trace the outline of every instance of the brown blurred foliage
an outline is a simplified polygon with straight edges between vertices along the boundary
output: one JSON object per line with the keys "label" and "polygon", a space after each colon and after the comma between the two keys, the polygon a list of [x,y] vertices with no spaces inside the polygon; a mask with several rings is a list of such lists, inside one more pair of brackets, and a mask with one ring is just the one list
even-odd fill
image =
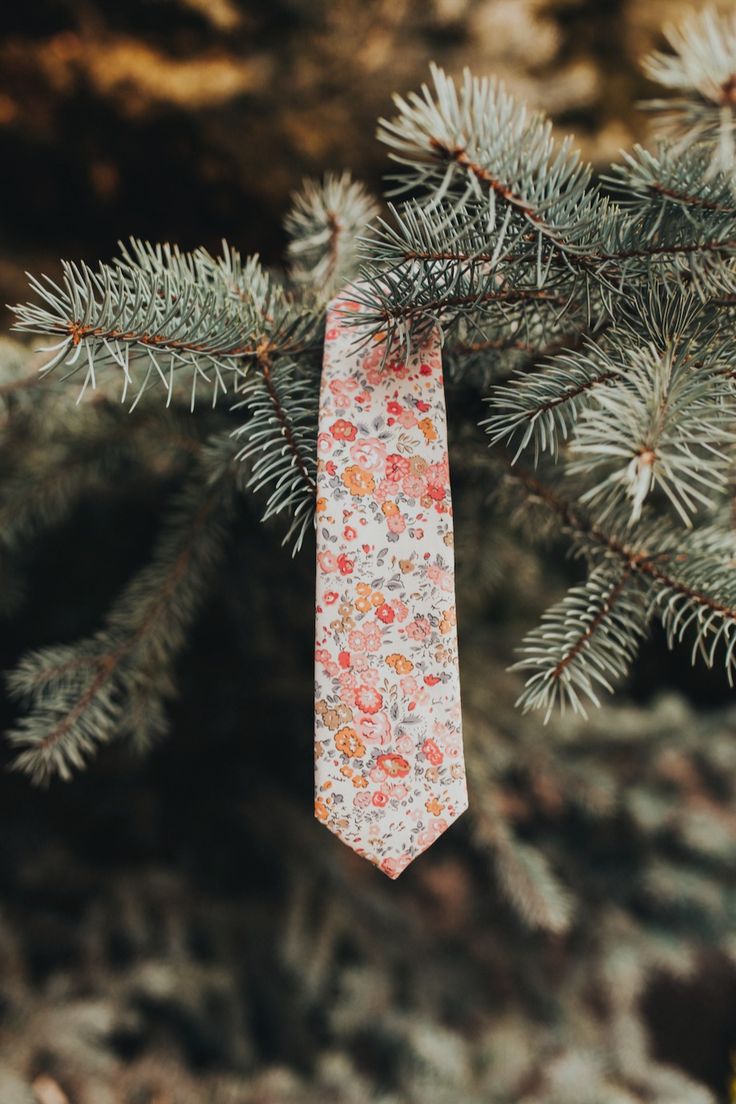
{"label": "brown blurred foliage", "polygon": [[646,90],[637,59],[660,40],[661,24],[688,6],[680,0],[365,0],[93,0],[38,0],[30,5],[15,4],[4,14],[0,53],[0,189],[0,291],[5,301],[24,295],[23,269],[54,271],[57,256],[109,256],[118,238],[131,234],[215,247],[224,235],[246,251],[260,250],[271,262],[280,256],[282,215],[302,176],[347,167],[378,190],[387,160],[374,138],[376,117],[391,110],[391,93],[418,87],[432,58],[456,73],[464,67],[499,74],[519,97],[550,112],[560,129],[574,131],[586,155],[599,164],[609,160],[641,130],[632,105]]}

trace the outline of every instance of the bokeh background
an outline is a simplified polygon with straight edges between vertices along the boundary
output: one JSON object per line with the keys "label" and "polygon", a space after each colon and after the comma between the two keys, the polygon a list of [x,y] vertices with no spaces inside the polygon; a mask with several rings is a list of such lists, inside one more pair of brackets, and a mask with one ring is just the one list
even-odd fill
{"label": "bokeh background", "polygon": [[[588,936],[521,925],[471,827],[460,824],[394,886],[352,856],[311,820],[312,550],[293,560],[245,505],[229,560],[184,657],[172,736],[146,760],[111,746],[74,782],[39,793],[12,772],[0,774],[0,1104],[276,1104],[315,1101],[494,1101],[493,1045],[516,1002],[542,1023],[557,1001],[579,1010],[565,1029],[585,1047],[599,1043],[606,1019],[593,997],[583,1014],[585,979],[568,980],[578,960],[585,971]],[[303,176],[346,167],[379,193],[387,160],[373,136],[377,116],[391,112],[391,94],[421,84],[432,58],[451,71],[497,72],[519,97],[550,112],[560,132],[573,131],[585,155],[600,168],[645,131],[634,104],[652,93],[637,60],[662,41],[661,26],[691,6],[670,0],[47,0],[5,6],[0,23],[0,300],[25,298],[25,271],[56,273],[59,258],[106,259],[128,234],[217,249],[222,238],[277,265],[284,245],[282,218]],[[580,848],[591,923],[644,857],[616,824],[594,841],[564,812],[565,798],[545,776],[543,744],[531,792],[514,773],[514,742],[535,740],[535,724],[512,713],[516,682],[504,672],[519,638],[575,570],[556,552],[543,560],[494,535],[483,522],[485,489],[471,466],[456,473],[461,652],[469,747],[497,741],[506,810],[528,839],[552,839],[560,853]],[[92,632],[106,606],[149,551],[166,484],[152,486],[134,474],[112,495],[102,482],[83,497],[71,519],[27,546],[25,605],[0,634],[0,663],[9,669],[27,648]],[[709,950],[707,932],[679,980],[653,978],[638,1004],[656,1055],[726,1101],[732,1048],[736,1047],[736,981],[729,960]],[[731,739],[730,690],[717,675],[695,671],[656,638],[645,647],[619,710],[569,729],[575,739],[600,741],[611,731],[664,740],[671,731]],[[539,1089],[554,1058],[539,1057],[543,1067],[509,1090],[508,1100],[558,1100]],[[623,795],[637,784],[638,753],[624,753],[616,783]],[[693,783],[670,765],[671,800]],[[632,1085],[615,1101],[649,1100]]]}

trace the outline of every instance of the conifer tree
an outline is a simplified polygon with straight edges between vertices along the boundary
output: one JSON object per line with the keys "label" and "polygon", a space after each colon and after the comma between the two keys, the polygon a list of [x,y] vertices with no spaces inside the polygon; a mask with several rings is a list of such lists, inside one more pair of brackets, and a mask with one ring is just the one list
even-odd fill
{"label": "conifer tree", "polygon": [[[205,1086],[211,1100],[363,1100],[549,1104],[712,1104],[710,1089],[660,1060],[648,1029],[646,997],[658,977],[695,984],[703,955],[734,963],[734,711],[699,715],[674,697],[660,697],[646,710],[616,703],[575,719],[627,676],[648,633],[660,624],[670,645],[732,677],[736,660],[733,499],[736,291],[736,19],[706,12],[670,34],[671,51],[646,59],[647,71],[668,93],[649,104],[653,134],[598,180],[540,116],[523,110],[497,83],[467,75],[457,83],[435,67],[421,92],[396,100],[396,116],[378,125],[395,167],[385,207],[346,175],[305,184],[286,219],[290,242],[286,272],[272,272],[226,245],[219,257],[134,240],[109,264],[65,264],[61,281],[32,279],[33,301],[16,309],[19,333],[45,337],[41,362],[16,341],[0,344],[0,606],[9,612],[24,600],[24,554],[91,489],[124,486],[130,478],[172,488],[148,562],[134,572],[96,629],[80,641],[33,650],[7,677],[21,717],[9,734],[17,767],[39,783],[73,776],[107,742],[124,738],[143,750],[165,734],[180,653],[223,567],[240,512],[252,501],[298,556],[309,556],[317,470],[316,419],[326,302],[348,281],[361,278],[361,323],[379,343],[406,342],[435,321],[443,330],[456,499],[459,590],[504,584],[515,606],[529,608],[535,578],[555,571],[533,548],[566,545],[578,579],[523,639],[509,683],[487,685],[485,651],[496,626],[476,628],[462,654],[470,812],[442,855],[427,859],[426,880],[364,890],[344,849],[312,846],[309,802],[283,801],[289,834],[269,830],[267,792],[250,820],[233,810],[240,848],[261,848],[291,888],[283,926],[271,931],[272,913],[221,900],[210,959],[194,961],[202,902],[183,874],[171,892],[146,879],[107,879],[99,911],[69,937],[88,982],[69,1013],[76,980],[39,995],[11,919],[0,924],[0,948],[10,1029],[0,1041],[0,1085],[9,1100],[31,1101],[28,1074],[39,1054],[53,1054],[58,1078],[95,1102],[114,1080],[121,1093],[170,1092],[177,1104],[199,1093],[170,1057],[119,1063],[111,1040],[126,1033],[148,1040],[163,989],[176,1015],[211,1040],[213,990],[222,996],[220,1052],[232,1073]],[[249,1077],[241,969],[244,913],[252,943],[267,963],[268,1001],[282,999],[312,1048],[311,1083],[297,1069]],[[104,952],[114,919],[137,967],[124,977]],[[365,1051],[382,1055],[380,1077],[366,1069]],[[101,1003],[110,1031],[89,1031]],[[427,918],[426,899],[442,913],[444,929]],[[407,957],[408,942],[428,953]]]}
{"label": "conifer tree", "polygon": [[[354,276],[362,280],[360,323],[377,342],[408,342],[426,323],[441,322],[450,379],[487,399],[488,493],[509,481],[585,563],[586,575],[521,643],[522,709],[584,708],[625,676],[653,622],[662,623],[670,643],[732,676],[736,659],[736,596],[732,496],[736,220],[733,80],[736,22],[705,13],[671,35],[672,52],[647,59],[648,74],[679,96],[650,103],[656,131],[652,148],[635,147],[600,181],[543,117],[520,106],[496,81],[465,74],[460,84],[433,66],[430,85],[396,102],[397,115],[380,121],[378,135],[392,158],[391,200],[383,211],[348,175],[307,183],[288,216],[290,268],[275,274],[225,244],[221,257],[135,241],[99,267],[65,262],[61,281],[31,278],[34,300],[16,309],[16,330],[48,337],[39,385],[9,369],[3,392],[11,426],[27,420],[27,454],[17,448],[7,494],[39,457],[37,420],[58,381],[79,386],[80,413],[65,429],[73,469],[109,450],[101,420],[119,418],[115,448],[131,448],[143,418],[186,425],[188,468],[181,494],[168,510],[153,560],[118,599],[100,633],[75,645],[30,653],[9,679],[12,691],[28,708],[9,738],[18,750],[17,764],[38,780],[70,774],[102,743],[126,731],[143,744],[164,728],[172,662],[200,605],[240,493],[259,495],[297,552],[312,523],[316,470],[315,425],[326,300]],[[76,475],[59,479],[50,498],[28,496],[4,535],[43,524],[67,507],[81,483]],[[111,414],[116,392],[128,418]],[[20,402],[32,384],[37,406]]]}

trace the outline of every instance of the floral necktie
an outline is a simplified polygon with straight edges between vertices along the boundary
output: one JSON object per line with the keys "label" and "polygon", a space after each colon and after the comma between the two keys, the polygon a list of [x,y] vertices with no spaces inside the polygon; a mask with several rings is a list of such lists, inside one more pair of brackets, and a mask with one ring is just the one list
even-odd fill
{"label": "floral necktie", "polygon": [[468,807],[462,740],[454,591],[453,534],[439,332],[436,328],[415,340],[408,352],[361,340],[360,326],[348,317],[360,308],[345,292],[328,306],[319,416],[317,498],[315,809],[317,818],[356,851],[394,879]]}

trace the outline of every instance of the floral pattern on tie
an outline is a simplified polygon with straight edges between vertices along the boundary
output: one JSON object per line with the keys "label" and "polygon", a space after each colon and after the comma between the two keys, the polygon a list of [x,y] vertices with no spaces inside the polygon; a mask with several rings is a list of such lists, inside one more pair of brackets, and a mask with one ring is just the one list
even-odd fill
{"label": "floral pattern on tie", "polygon": [[359,306],[347,298],[336,299],[328,309],[319,419],[317,525],[315,804],[316,818],[393,879],[467,808],[467,798],[462,744],[454,592],[453,535],[439,333],[434,329],[405,356],[388,356],[382,343],[355,348],[361,334],[345,317]]}

